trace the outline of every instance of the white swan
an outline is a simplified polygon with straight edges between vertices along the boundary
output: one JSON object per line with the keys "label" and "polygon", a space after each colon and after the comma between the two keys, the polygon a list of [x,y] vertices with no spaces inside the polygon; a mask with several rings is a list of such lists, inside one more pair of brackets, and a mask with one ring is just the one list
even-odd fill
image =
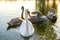
{"label": "white swan", "polygon": [[34,28],[32,24],[28,19],[28,9],[25,9],[25,21],[24,19],[20,27],[20,34],[25,37],[27,37],[31,36],[34,32]]}

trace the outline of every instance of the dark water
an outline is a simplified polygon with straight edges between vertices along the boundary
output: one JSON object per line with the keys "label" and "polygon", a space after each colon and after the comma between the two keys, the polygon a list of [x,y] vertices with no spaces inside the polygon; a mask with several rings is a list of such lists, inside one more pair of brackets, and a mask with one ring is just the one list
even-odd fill
{"label": "dark water", "polygon": [[[26,39],[27,40],[28,38],[25,38],[21,37],[19,30],[20,30],[20,27],[14,28],[12,28],[7,31],[8,24],[6,23],[8,22],[15,17],[11,16],[4,16],[0,15],[0,40],[22,40]],[[30,36],[29,40],[40,40],[40,38],[39,34],[36,33],[35,32],[31,38]]]}

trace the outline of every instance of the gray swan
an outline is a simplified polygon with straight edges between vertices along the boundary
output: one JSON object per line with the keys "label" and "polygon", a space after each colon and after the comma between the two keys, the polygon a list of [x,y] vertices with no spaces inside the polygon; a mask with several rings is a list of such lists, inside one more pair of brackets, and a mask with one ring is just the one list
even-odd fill
{"label": "gray swan", "polygon": [[53,23],[55,23],[57,19],[56,10],[54,8],[50,8],[48,11],[47,17],[49,20],[50,21]]}
{"label": "gray swan", "polygon": [[21,17],[22,19],[20,19],[20,17],[15,18],[11,20],[11,21],[7,23],[9,26],[19,26],[21,24],[23,18],[24,6],[22,6],[21,9],[22,10]]}

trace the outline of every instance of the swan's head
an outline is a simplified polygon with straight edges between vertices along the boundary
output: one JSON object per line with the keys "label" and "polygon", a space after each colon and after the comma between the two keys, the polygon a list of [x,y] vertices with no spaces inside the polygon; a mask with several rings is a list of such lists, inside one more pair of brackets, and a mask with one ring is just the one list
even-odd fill
{"label": "swan's head", "polygon": [[52,14],[53,12],[55,15],[56,11],[54,8],[50,8],[48,11],[48,13]]}
{"label": "swan's head", "polygon": [[25,13],[30,13],[29,9],[25,9]]}
{"label": "swan's head", "polygon": [[23,7],[22,5],[21,10],[24,10],[24,6]]}

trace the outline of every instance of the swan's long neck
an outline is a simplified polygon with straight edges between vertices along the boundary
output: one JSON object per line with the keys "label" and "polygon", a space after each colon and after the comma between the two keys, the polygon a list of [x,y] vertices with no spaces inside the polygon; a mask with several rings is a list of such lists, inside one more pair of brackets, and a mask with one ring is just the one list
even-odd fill
{"label": "swan's long neck", "polygon": [[28,11],[29,10],[25,9],[25,20],[28,21]]}
{"label": "swan's long neck", "polygon": [[22,9],[21,18],[23,18],[24,8]]}
{"label": "swan's long neck", "polygon": [[25,15],[26,25],[28,28],[28,16],[26,12]]}

